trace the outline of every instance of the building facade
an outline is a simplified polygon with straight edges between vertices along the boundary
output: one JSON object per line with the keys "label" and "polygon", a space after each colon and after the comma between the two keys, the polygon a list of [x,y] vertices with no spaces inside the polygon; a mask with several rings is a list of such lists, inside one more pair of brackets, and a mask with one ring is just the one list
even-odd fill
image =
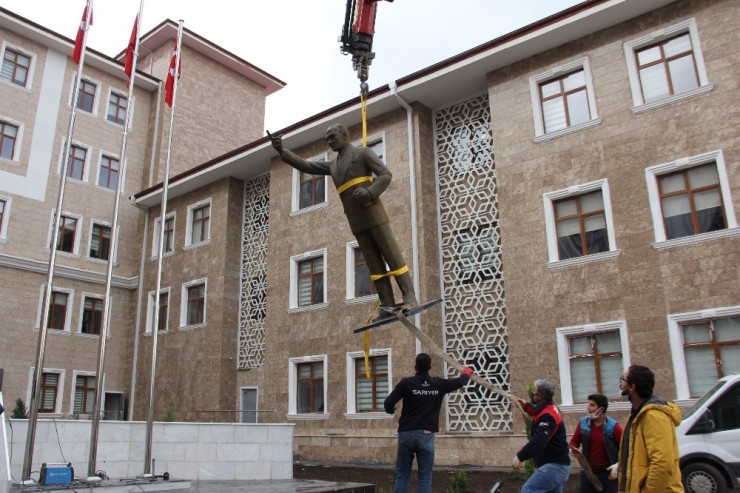
{"label": "building facade", "polygon": [[[687,407],[722,375],[740,371],[740,284],[737,212],[740,201],[736,43],[740,7],[730,0],[607,0],[586,2],[372,91],[368,101],[368,143],[394,173],[383,199],[422,301],[443,297],[443,304],[413,319],[442,349],[495,385],[524,397],[531,380],[549,377],[558,387],[557,399],[571,433],[590,392],[608,395],[614,416],[625,417],[629,405],[618,400],[618,377],[629,364],[645,364],[656,372],[658,393]],[[383,412],[382,401],[399,379],[413,372],[414,354],[426,349],[399,323],[370,331],[369,378],[365,377],[364,338],[352,332],[372,316],[376,298],[332,183],[324,178],[301,174],[278,160],[267,139],[256,132],[246,145],[223,140],[213,149],[221,155],[201,156],[179,168],[168,189],[158,332],[154,330],[158,235],[162,197],[161,172],[133,189],[132,245],[119,247],[131,264],[120,314],[129,326],[120,343],[120,365],[130,371],[117,387],[125,394],[130,419],[145,418],[155,332],[157,343],[155,416],[162,420],[294,421],[296,452],[311,459],[393,462],[397,421]],[[521,415],[503,398],[470,384],[448,398],[437,442],[437,463],[504,465],[526,439]],[[358,146],[362,136],[359,102],[351,100],[281,130],[286,146],[307,159],[331,159],[322,136],[330,123],[344,123]],[[35,309],[42,275],[36,280],[13,265],[17,288],[7,293]],[[2,328],[8,335],[30,326],[16,340],[33,350],[31,322],[12,303],[4,309],[20,318]],[[27,387],[30,357],[14,355],[13,389],[22,396]],[[0,249],[3,259],[22,249],[9,228]],[[453,375],[434,357],[433,373]],[[12,202],[11,221],[16,217],[17,195],[2,191]],[[76,366],[61,352],[56,365]],[[49,219],[37,234],[48,234]],[[106,390],[112,380],[106,363]]]}

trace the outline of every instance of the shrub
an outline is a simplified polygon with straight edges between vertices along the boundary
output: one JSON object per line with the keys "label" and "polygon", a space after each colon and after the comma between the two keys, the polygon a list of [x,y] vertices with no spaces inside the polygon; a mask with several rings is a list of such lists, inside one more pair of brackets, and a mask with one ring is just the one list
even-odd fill
{"label": "shrub", "polygon": [[28,419],[28,411],[24,402],[20,397],[15,402],[15,407],[12,412],[11,418],[16,419]]}
{"label": "shrub", "polygon": [[456,471],[451,474],[449,480],[450,486],[453,493],[464,493],[467,488],[469,480],[465,471]]}

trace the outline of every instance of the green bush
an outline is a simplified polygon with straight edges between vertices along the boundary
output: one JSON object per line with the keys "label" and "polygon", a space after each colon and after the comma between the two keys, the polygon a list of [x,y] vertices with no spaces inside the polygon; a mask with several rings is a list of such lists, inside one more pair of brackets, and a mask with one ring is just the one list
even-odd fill
{"label": "green bush", "polygon": [[465,493],[469,482],[467,475],[465,471],[454,471],[449,478],[449,482],[453,493]]}
{"label": "green bush", "polygon": [[28,419],[28,411],[26,406],[24,402],[20,397],[15,402],[15,407],[12,412],[11,418],[16,419]]}

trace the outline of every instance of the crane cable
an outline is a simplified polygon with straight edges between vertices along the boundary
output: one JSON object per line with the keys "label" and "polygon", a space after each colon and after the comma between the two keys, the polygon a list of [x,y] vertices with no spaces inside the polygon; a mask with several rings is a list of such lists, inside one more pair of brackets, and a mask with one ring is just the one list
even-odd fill
{"label": "crane cable", "polygon": [[[361,107],[362,137],[362,146],[367,148],[367,92],[362,85],[361,88],[360,97]],[[369,361],[370,346],[370,335],[369,331],[365,331],[364,334],[363,346],[365,369],[365,377],[370,380],[371,376]],[[380,300],[378,300],[375,305],[366,323],[369,324],[378,310],[380,305]]]}

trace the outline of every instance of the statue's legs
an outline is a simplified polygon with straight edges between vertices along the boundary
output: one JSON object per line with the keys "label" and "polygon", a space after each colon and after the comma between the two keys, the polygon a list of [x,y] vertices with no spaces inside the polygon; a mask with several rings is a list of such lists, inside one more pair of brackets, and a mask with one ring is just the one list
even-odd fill
{"label": "statue's legs", "polygon": [[[389,275],[395,278],[403,296],[404,305],[414,306],[417,302],[412,276],[402,255],[401,250],[393,234],[389,224],[382,224],[357,235],[358,243],[368,264],[371,274],[386,273],[386,263],[390,270]],[[369,257],[373,257],[373,266]]]}

